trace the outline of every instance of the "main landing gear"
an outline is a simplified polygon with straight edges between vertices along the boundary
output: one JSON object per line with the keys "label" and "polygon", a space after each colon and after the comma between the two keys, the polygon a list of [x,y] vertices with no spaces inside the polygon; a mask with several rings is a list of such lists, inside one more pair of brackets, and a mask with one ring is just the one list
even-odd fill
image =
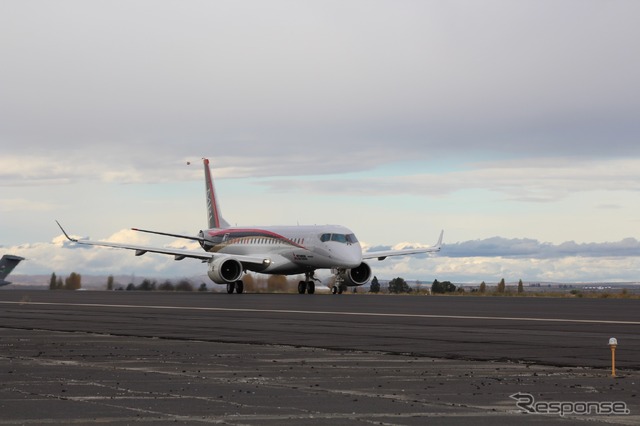
{"label": "main landing gear", "polygon": [[244,289],[243,281],[239,280],[231,283],[227,283],[227,293],[231,295],[234,291],[239,294],[242,294]]}
{"label": "main landing gear", "polygon": [[305,272],[305,281],[300,281],[298,285],[298,294],[304,294],[305,292],[309,294],[315,294],[315,283],[314,272]]}

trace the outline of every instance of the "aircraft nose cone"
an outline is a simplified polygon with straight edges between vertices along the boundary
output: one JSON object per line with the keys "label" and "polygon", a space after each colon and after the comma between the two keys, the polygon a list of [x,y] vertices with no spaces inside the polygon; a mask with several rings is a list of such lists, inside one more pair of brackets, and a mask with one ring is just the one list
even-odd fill
{"label": "aircraft nose cone", "polygon": [[361,249],[358,245],[354,245],[349,247],[345,254],[345,258],[351,267],[355,267],[359,266],[362,262],[362,253]]}

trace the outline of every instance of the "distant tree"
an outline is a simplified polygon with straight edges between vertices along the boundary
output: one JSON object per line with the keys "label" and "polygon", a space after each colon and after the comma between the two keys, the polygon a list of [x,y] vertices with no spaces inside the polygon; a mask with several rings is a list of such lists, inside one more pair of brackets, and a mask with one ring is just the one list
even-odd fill
{"label": "distant tree", "polygon": [[506,288],[506,286],[504,278],[503,277],[497,286],[496,292],[499,293],[504,293]]}
{"label": "distant tree", "polygon": [[449,281],[446,281],[440,282],[436,279],[432,284],[431,291],[433,294],[437,294],[450,293],[455,292],[457,287]]}
{"label": "distant tree", "polygon": [[523,282],[520,278],[518,285],[517,291],[519,294],[524,292],[523,283]]}
{"label": "distant tree", "polygon": [[204,292],[208,291],[206,283],[202,282],[198,290],[200,292]]}
{"label": "distant tree", "polygon": [[57,288],[57,280],[56,275],[57,274],[53,273],[51,275],[49,287],[50,290],[56,290]]}
{"label": "distant tree", "polygon": [[156,289],[156,282],[148,279],[144,279],[140,285],[136,288],[137,290],[146,291],[152,291]]}
{"label": "distant tree", "polygon": [[113,275],[110,275],[107,280],[107,290],[112,291],[114,287],[114,279]]}
{"label": "distant tree", "polygon": [[184,279],[181,279],[176,286],[176,291],[194,291],[193,286],[188,280]]}
{"label": "distant tree", "polygon": [[62,278],[63,277],[58,277],[56,283],[56,290],[60,290],[64,289],[64,284]]}
{"label": "distant tree", "polygon": [[159,285],[158,289],[161,291],[175,291],[175,287],[170,280],[166,280],[161,284]]}
{"label": "distant tree", "polygon": [[481,293],[485,293],[486,291],[486,284],[483,280],[483,283],[482,281],[479,287],[479,292]]}
{"label": "distant tree", "polygon": [[[445,291],[445,292],[449,293],[456,292],[457,290],[457,286],[456,286],[452,283],[449,281],[445,281],[441,283],[444,285]],[[460,288],[463,292],[464,290],[461,286]]]}
{"label": "distant tree", "polygon": [[376,276],[374,276],[371,282],[370,287],[370,292],[374,293],[378,293],[380,290],[380,284]]}
{"label": "distant tree", "polygon": [[127,292],[128,291],[136,290],[136,286],[132,283],[129,283],[126,288]]}
{"label": "distant tree", "polygon": [[77,290],[81,288],[81,275],[74,272],[72,272],[69,277],[65,279],[64,289],[69,290]]}
{"label": "distant tree", "polygon": [[408,293],[412,291],[411,287],[410,287],[404,279],[400,277],[399,277],[392,279],[389,283],[389,292],[392,293]]}

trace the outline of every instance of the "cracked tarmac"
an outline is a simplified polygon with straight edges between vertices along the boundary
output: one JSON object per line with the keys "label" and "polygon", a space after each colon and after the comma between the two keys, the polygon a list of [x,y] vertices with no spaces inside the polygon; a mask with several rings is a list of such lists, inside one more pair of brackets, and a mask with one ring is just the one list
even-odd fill
{"label": "cracked tarmac", "polygon": [[[419,425],[430,419],[446,424],[547,423],[552,420],[574,423],[601,421],[611,424],[639,424],[640,420],[637,392],[640,374],[632,372],[613,379],[600,369],[551,367],[503,362],[474,362],[356,351],[343,351],[270,345],[256,345],[101,335],[82,333],[2,329],[0,333],[0,374],[2,381],[0,388],[0,424],[173,424],[215,423],[233,425],[259,424],[263,425],[368,424]],[[623,416],[556,416],[523,414],[509,396],[518,392],[527,392],[544,401],[626,401],[632,414]]]}

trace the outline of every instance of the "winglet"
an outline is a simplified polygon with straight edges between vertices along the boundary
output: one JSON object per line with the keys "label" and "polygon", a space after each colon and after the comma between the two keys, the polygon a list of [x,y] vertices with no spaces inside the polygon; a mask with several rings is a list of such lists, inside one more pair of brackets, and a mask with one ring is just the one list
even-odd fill
{"label": "winglet", "polygon": [[18,256],[8,254],[4,254],[0,260],[0,286],[5,286],[11,284],[11,282],[4,280],[14,269],[22,260],[25,260],[25,258]]}
{"label": "winglet", "polygon": [[56,220],[56,222],[65,236],[68,240],[74,242],[78,242],[78,240],[70,237],[67,233],[63,228],[60,223]]}
{"label": "winglet", "polygon": [[442,246],[443,242],[443,238],[444,230],[441,230],[441,232],[438,240],[435,246],[436,248],[440,249]]}

